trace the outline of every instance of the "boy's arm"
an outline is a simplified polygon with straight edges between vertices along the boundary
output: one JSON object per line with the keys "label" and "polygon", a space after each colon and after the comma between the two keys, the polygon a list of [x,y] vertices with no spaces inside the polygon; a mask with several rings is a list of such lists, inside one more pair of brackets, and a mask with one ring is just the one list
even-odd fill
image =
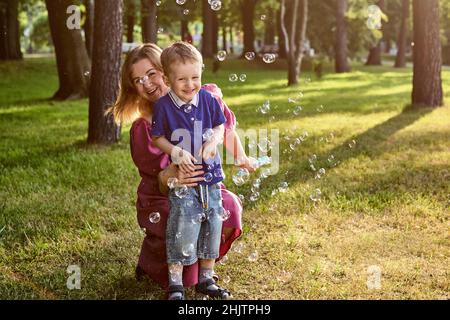
{"label": "boy's arm", "polygon": [[195,170],[194,163],[195,159],[188,151],[184,150],[177,146],[175,146],[163,136],[154,136],[152,139],[154,144],[165,153],[171,156],[174,163],[179,165],[181,170],[185,173],[191,172]]}
{"label": "boy's arm", "polygon": [[199,155],[201,155],[204,160],[215,157],[215,156],[217,152],[217,145],[223,142],[224,132],[224,126],[222,123],[221,125],[214,127],[212,136],[204,143],[202,148],[200,151]]}

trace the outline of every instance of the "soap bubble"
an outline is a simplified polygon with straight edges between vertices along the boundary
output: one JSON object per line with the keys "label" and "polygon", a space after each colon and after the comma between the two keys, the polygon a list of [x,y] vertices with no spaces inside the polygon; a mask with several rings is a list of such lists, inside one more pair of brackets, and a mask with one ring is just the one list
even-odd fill
{"label": "soap bubble", "polygon": [[248,257],[248,260],[251,262],[256,262],[258,259],[258,253],[255,249],[255,251],[251,253]]}
{"label": "soap bubble", "polygon": [[189,114],[190,113],[191,113],[193,109],[191,104],[187,105],[183,110],[184,112]]}
{"label": "soap bubble", "polygon": [[160,220],[160,213],[158,212],[153,212],[149,214],[149,221],[154,224],[158,223]]}
{"label": "soap bubble", "polygon": [[215,170],[214,171],[214,176],[218,178],[223,176],[222,170],[221,169],[217,169]]}
{"label": "soap bubble", "polygon": [[186,0],[176,0],[176,3],[179,5],[184,5],[186,2]]}
{"label": "soap bubble", "polygon": [[178,183],[178,179],[174,177],[170,177],[169,179],[168,177],[167,184],[170,189],[172,189],[176,187]]}
{"label": "soap bubble", "polygon": [[229,210],[223,209],[221,210],[220,219],[223,221],[225,221],[229,219],[231,215],[231,212]]}
{"label": "soap bubble", "polygon": [[264,62],[269,64],[275,62],[276,58],[275,54],[269,53],[267,53],[263,55],[263,60]]}
{"label": "soap bubble", "polygon": [[213,174],[212,174],[209,172],[205,174],[204,177],[204,181],[207,182],[211,182],[213,179]]}
{"label": "soap bubble", "polygon": [[257,201],[258,200],[260,196],[259,192],[253,192],[250,197],[249,200],[253,202]]}
{"label": "soap bubble", "polygon": [[229,75],[229,81],[231,82],[235,82],[239,79],[238,78],[237,74],[233,74],[235,73]]}
{"label": "soap bubble", "polygon": [[206,221],[207,217],[206,216],[204,213],[199,213],[201,214],[198,214],[192,218],[192,222],[193,224],[202,223],[202,222]]}
{"label": "soap bubble", "polygon": [[270,110],[270,101],[266,101],[260,108],[259,106],[259,111],[264,114],[268,113]]}
{"label": "soap bubble", "polygon": [[294,115],[299,115],[302,110],[303,110],[302,106],[296,106],[293,111]]}
{"label": "soap bubble", "polygon": [[246,74],[242,74],[239,76],[239,80],[242,82],[245,82],[247,78],[247,75]]}
{"label": "soap bubble", "polygon": [[322,195],[321,190],[317,188],[318,189],[316,189],[311,193],[310,198],[313,202],[316,202],[320,201],[321,195]]}
{"label": "soap bubble", "polygon": [[175,193],[177,197],[182,198],[186,197],[188,195],[189,191],[187,186],[185,185],[180,186],[175,188]]}
{"label": "soap bubble", "polygon": [[213,1],[211,3],[211,9],[215,11],[216,11],[220,10],[222,5],[221,1],[217,0]]}
{"label": "soap bubble", "polygon": [[184,9],[183,12],[184,15],[188,15],[190,11],[188,10],[190,9]]}
{"label": "soap bubble", "polygon": [[203,141],[208,141],[214,136],[214,132],[213,129],[209,128],[207,129],[206,129],[202,136],[203,137]]}
{"label": "soap bubble", "polygon": [[189,257],[190,256],[194,254],[195,249],[194,244],[190,243],[186,244],[182,247],[182,252],[183,256]]}
{"label": "soap bubble", "polygon": [[218,51],[217,55],[217,59],[220,61],[224,61],[226,59],[227,53],[227,52],[223,50],[219,50],[221,51]]}
{"label": "soap bubble", "polygon": [[288,188],[288,183],[286,182],[281,182],[278,188],[278,191],[281,192],[287,192]]}
{"label": "soap bubble", "polygon": [[310,156],[308,160],[311,164],[315,162],[316,160],[317,162],[317,155],[314,154]]}
{"label": "soap bubble", "polygon": [[250,61],[254,59],[255,57],[256,56],[254,52],[246,52],[245,54],[245,58]]}

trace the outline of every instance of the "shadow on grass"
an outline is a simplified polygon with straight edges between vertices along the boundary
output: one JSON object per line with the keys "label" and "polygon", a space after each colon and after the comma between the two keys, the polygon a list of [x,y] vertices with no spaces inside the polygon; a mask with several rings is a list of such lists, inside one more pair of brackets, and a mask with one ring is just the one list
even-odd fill
{"label": "shadow on grass", "polygon": [[[418,109],[407,105],[402,112],[357,136],[352,137],[348,139],[340,145],[325,153],[317,154],[318,162],[317,167],[328,167],[325,163],[330,155],[334,155],[339,162],[336,167],[353,158],[356,158],[361,155],[366,155],[374,158],[384,152],[384,148],[379,147],[384,143],[393,135],[397,132],[411,125],[436,109],[429,108]],[[310,175],[309,163],[305,163],[301,165],[291,162],[288,166],[284,168],[290,172],[297,172],[294,177],[291,173],[288,180],[294,184],[301,179],[305,183],[309,183],[314,181],[314,177]],[[248,210],[255,207],[255,203],[248,203]],[[356,141],[356,145],[351,148],[348,146],[353,144],[353,141]]]}

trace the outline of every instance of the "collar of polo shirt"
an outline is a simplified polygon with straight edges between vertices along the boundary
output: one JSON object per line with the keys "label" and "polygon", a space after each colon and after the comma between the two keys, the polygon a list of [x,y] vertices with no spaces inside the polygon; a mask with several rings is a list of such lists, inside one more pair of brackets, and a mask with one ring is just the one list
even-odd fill
{"label": "collar of polo shirt", "polygon": [[189,104],[196,107],[198,106],[198,102],[199,98],[198,96],[199,94],[197,93],[190,102],[186,103],[177,96],[174,92],[175,91],[170,90],[168,94],[169,94],[169,96],[176,106],[176,107],[180,109],[183,106],[187,104]]}

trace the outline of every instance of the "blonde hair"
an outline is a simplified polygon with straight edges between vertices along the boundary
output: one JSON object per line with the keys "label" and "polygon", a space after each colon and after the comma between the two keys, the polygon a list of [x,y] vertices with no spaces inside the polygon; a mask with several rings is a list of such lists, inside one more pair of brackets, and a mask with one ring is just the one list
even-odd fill
{"label": "blonde hair", "polygon": [[193,62],[198,62],[201,66],[203,63],[203,59],[201,53],[191,44],[187,42],[179,41],[170,46],[163,50],[160,58],[162,67],[166,76],[168,76],[170,72],[170,66],[175,62],[179,62],[186,63],[186,61]]}
{"label": "blonde hair", "polygon": [[134,64],[144,59],[148,59],[153,66],[159,71],[163,72],[163,70],[160,59],[162,51],[157,45],[150,43],[139,46],[130,51],[127,55],[122,67],[118,97],[114,106],[106,112],[114,113],[113,114],[115,122],[119,124],[126,123],[130,123],[140,117],[146,117],[150,115],[151,111],[151,106],[149,109],[149,102],[139,97],[131,77],[131,69]]}

